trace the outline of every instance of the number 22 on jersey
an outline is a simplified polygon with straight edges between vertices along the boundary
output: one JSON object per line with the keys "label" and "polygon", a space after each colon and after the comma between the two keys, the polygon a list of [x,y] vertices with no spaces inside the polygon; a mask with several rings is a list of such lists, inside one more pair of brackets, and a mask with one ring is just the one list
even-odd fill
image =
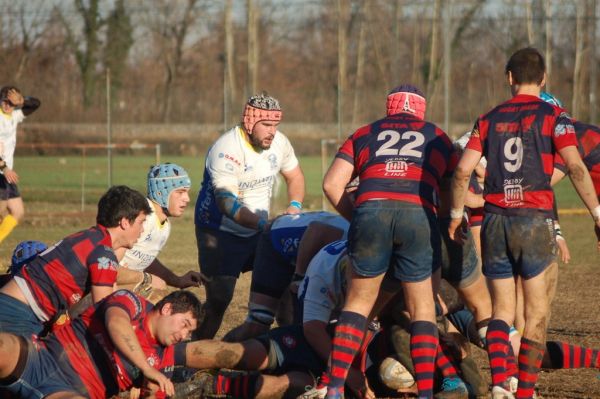
{"label": "number 22 on jersey", "polygon": [[[377,139],[378,142],[383,142],[375,152],[375,156],[401,156],[421,158],[423,154],[420,148],[426,140],[423,134],[417,131],[407,131],[402,133],[392,130],[384,130],[378,134]],[[402,142],[398,149],[398,144],[402,139]]]}

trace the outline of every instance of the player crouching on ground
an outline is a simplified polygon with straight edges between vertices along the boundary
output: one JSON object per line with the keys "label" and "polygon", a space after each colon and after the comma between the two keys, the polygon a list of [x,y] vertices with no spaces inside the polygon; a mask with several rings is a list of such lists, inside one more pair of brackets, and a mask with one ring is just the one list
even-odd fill
{"label": "player crouching on ground", "polygon": [[191,185],[191,181],[185,169],[178,165],[171,163],[164,163],[151,166],[147,176],[147,201],[153,212],[148,215],[143,225],[143,231],[132,249],[121,248],[115,252],[119,261],[117,283],[119,288],[130,289],[154,302],[166,295],[167,286],[179,288],[186,288],[200,285],[202,276],[198,271],[189,271],[181,276],[176,275],[157,258],[169,237],[171,229],[170,217],[181,217],[190,201],[189,192]]}
{"label": "player crouching on ground", "polygon": [[145,394],[154,394],[158,397],[174,395],[174,388],[168,377],[173,369],[174,363],[184,361],[185,343],[180,346],[174,346],[189,337],[196,326],[201,309],[199,300],[191,293],[184,291],[174,291],[155,305],[127,290],[118,290],[93,307],[89,308],[69,325],[56,331],[42,339],[30,339],[6,333],[0,333],[0,386],[18,398],[37,398],[46,397],[103,399],[134,387],[144,387]]}
{"label": "player crouching on ground", "polygon": [[11,264],[7,270],[6,274],[0,275],[0,287],[4,286],[24,265],[32,260],[40,253],[47,249],[47,245],[43,242],[32,240],[20,242],[14,249],[11,259]]}
{"label": "player crouching on ground", "polygon": [[46,330],[64,325],[69,319],[67,310],[90,293],[94,304],[113,292],[117,276],[118,263],[114,250],[124,247],[130,249],[139,238],[146,215],[152,211],[142,194],[126,186],[113,186],[99,200],[95,226],[66,237],[22,267],[7,284],[0,288],[0,331],[29,336],[33,334],[38,335]]}

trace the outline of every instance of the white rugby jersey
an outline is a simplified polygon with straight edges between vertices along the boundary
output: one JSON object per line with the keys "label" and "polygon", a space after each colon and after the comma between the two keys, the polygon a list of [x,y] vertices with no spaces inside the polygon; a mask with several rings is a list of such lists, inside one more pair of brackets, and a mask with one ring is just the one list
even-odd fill
{"label": "white rugby jersey", "polygon": [[290,142],[281,132],[277,131],[272,142],[271,147],[267,150],[257,151],[248,141],[242,128],[237,126],[222,135],[209,150],[206,159],[204,175],[195,210],[195,223],[199,226],[205,226],[222,230],[243,237],[255,234],[256,230],[241,226],[220,212],[215,200],[215,189],[225,189],[237,196],[242,205],[263,218],[268,218],[273,186],[277,173],[289,171],[293,169],[299,164]]}
{"label": "white rugby jersey", "polygon": [[168,219],[161,223],[154,209],[153,202],[147,198],[147,200],[153,212],[147,216],[143,226],[142,232],[138,240],[132,248],[127,250],[119,264],[121,266],[132,270],[143,271],[151,264],[158,255],[166,243],[170,234],[171,226]]}
{"label": "white rugby jersey", "polygon": [[305,231],[312,222],[319,222],[340,229],[343,233],[343,240],[347,237],[349,223],[346,219],[339,215],[323,211],[317,211],[315,212],[307,212],[296,214],[283,215],[276,218],[271,225],[270,232],[273,248],[280,254],[291,262],[295,264],[299,244]]}
{"label": "white rugby jersey", "polygon": [[17,125],[25,119],[25,117],[21,109],[14,109],[11,115],[5,114],[0,108],[0,156],[7,163],[8,168],[13,169],[14,157],[14,153],[16,145]]}
{"label": "white rugby jersey", "polygon": [[320,250],[310,262],[305,277],[300,286],[298,293],[299,300],[303,302],[303,323],[313,320],[321,321],[327,323],[338,318],[344,304],[346,281],[346,269],[349,265],[349,259],[347,255],[347,240],[340,240],[329,244]]}

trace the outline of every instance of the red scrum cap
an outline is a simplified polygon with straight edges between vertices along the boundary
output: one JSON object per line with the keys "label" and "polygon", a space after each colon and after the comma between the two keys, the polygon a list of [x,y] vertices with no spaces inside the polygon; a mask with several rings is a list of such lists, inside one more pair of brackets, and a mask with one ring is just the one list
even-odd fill
{"label": "red scrum cap", "polygon": [[386,107],[388,116],[400,113],[409,113],[414,115],[420,119],[424,119],[426,108],[426,100],[424,94],[416,87],[412,85],[407,84],[396,87],[388,94]]}
{"label": "red scrum cap", "polygon": [[261,95],[256,95],[249,98],[245,106],[243,113],[243,125],[247,133],[251,134],[256,123],[263,120],[272,121],[280,121],[282,118],[282,112],[278,100],[266,94],[259,94]]}

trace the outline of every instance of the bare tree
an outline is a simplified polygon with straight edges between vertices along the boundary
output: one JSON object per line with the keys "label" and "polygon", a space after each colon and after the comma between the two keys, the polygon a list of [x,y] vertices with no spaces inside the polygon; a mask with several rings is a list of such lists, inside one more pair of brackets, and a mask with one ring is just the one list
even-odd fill
{"label": "bare tree", "polygon": [[576,117],[580,117],[583,83],[582,69],[583,65],[583,59],[585,48],[585,5],[583,0],[576,0],[576,11],[577,15],[576,20],[576,28],[575,61],[573,71],[573,94],[571,112]]}
{"label": "bare tree", "polygon": [[437,79],[437,75],[438,67],[437,69],[439,54],[439,34],[441,19],[441,6],[442,8],[441,0],[434,0],[434,7],[431,32],[431,41],[429,59],[429,65],[427,78],[426,91],[428,96],[432,96],[433,89],[434,84]]}
{"label": "bare tree", "polygon": [[255,93],[257,88],[258,72],[259,41],[258,38],[259,12],[255,3],[256,0],[247,0],[247,38],[248,42],[247,51],[247,97]]}
{"label": "bare tree", "polygon": [[546,89],[551,90],[552,69],[553,57],[553,38],[552,34],[553,28],[553,9],[552,0],[545,0],[544,4],[545,18],[545,49],[546,71],[548,77],[546,81]]}
{"label": "bare tree", "polygon": [[[235,68],[235,58],[234,37],[232,15],[232,0],[227,0],[225,4],[224,16],[225,32],[225,68],[224,68],[226,88],[226,92],[224,101],[226,110],[231,110],[233,105],[234,100],[236,97],[237,86]],[[228,119],[230,115],[225,115],[225,121],[227,125],[230,121]]]}
{"label": "bare tree", "polygon": [[360,116],[360,99],[362,95],[362,85],[364,80],[365,60],[365,37],[366,25],[363,12],[363,4],[359,5],[358,15],[359,31],[358,46],[356,58],[356,75],[354,93],[354,98],[352,114],[352,126],[356,125]]}
{"label": "bare tree", "polygon": [[175,0],[156,0],[154,8],[146,10],[146,23],[153,35],[158,56],[163,66],[163,85],[161,97],[159,102],[161,109],[161,121],[170,122],[173,105],[173,91],[181,72],[186,41],[201,13],[197,6],[198,0],[186,0],[182,2]]}
{"label": "bare tree", "polygon": [[344,119],[344,112],[343,114],[344,104],[343,99],[346,93],[347,81],[347,46],[346,35],[350,12],[349,7],[349,0],[337,0],[338,34],[337,38],[338,42],[338,96],[337,100],[338,112],[338,137],[343,129],[342,123]]}
{"label": "bare tree", "polygon": [[99,4],[99,0],[89,0],[88,4],[82,0],[74,0],[75,8],[83,24],[82,34],[83,38],[83,43],[79,40],[78,36],[69,20],[62,14],[62,20],[66,35],[67,44],[75,56],[80,73],[82,85],[82,95],[84,108],[88,108],[92,105],[95,93],[97,80],[96,66],[98,62],[100,49],[100,38],[101,30],[105,24],[105,20],[100,16]]}
{"label": "bare tree", "polygon": [[127,59],[130,49],[133,44],[133,29],[130,17],[125,7],[124,0],[117,0],[113,9],[107,19],[107,25],[106,42],[104,48],[104,66],[110,70],[111,91],[111,97],[116,98],[121,87]]}
{"label": "bare tree", "polygon": [[18,15],[18,21],[20,37],[20,46],[21,51],[18,57],[18,61],[14,77],[14,81],[19,84],[26,66],[31,57],[32,53],[42,37],[44,32],[43,28],[48,20],[51,11],[47,7],[47,3],[39,1],[25,2],[17,4],[11,4],[10,7],[15,6],[19,10],[15,10]]}
{"label": "bare tree", "polygon": [[589,96],[589,107],[590,113],[589,118],[591,123],[595,125],[597,118],[597,99],[596,95],[597,87],[597,75],[596,46],[597,41],[596,38],[596,28],[597,20],[596,18],[597,0],[589,0],[589,10],[588,14],[590,22],[590,51],[589,58],[591,62],[589,64],[590,68],[589,75],[590,73]]}

